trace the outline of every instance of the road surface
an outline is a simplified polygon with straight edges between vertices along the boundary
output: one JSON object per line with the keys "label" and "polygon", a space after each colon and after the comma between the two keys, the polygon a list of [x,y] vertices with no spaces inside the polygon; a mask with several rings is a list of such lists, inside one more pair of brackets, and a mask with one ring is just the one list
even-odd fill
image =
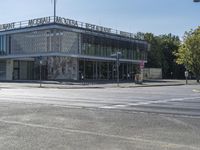
{"label": "road surface", "polygon": [[183,150],[200,150],[200,87],[197,85],[191,85],[187,86],[146,87],[132,88],[112,88],[80,89],[33,88],[0,88],[0,150],[61,150],[65,149],[74,150],[109,150],[158,150],[162,149]]}

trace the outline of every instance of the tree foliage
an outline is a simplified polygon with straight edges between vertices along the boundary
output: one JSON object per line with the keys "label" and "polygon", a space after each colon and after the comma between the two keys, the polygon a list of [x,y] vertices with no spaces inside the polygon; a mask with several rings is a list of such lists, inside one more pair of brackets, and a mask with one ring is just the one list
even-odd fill
{"label": "tree foliage", "polygon": [[195,74],[197,78],[198,83],[199,82],[200,74],[200,28],[199,26],[196,30],[192,30],[188,32],[186,32],[184,38],[183,42],[178,50],[179,51],[175,54],[177,57],[177,63],[179,64],[183,64],[186,68],[188,70]]}
{"label": "tree foliage", "polygon": [[177,52],[180,44],[181,43],[179,37],[171,34],[156,36],[154,34],[150,33],[144,33],[138,32],[135,38],[145,40],[151,45],[151,48],[149,52],[148,51],[148,56],[147,60],[148,62],[146,65],[146,67],[153,68],[162,68],[163,74],[163,78],[184,78],[184,69],[183,65],[177,65],[176,62],[176,57],[172,54],[175,52]]}

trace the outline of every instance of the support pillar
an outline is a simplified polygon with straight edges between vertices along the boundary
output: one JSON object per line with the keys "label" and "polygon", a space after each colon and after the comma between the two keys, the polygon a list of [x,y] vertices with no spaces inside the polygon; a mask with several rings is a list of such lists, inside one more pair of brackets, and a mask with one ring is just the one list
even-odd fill
{"label": "support pillar", "polygon": [[109,80],[110,71],[109,68],[109,62],[107,62],[107,79]]}
{"label": "support pillar", "polygon": [[13,60],[10,60],[10,59],[6,61],[6,80],[13,80]]}

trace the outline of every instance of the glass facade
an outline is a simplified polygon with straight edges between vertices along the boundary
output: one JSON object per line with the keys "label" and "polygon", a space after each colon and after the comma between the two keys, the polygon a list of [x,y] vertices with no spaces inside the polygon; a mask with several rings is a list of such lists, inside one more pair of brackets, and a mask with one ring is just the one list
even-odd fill
{"label": "glass facade", "polygon": [[0,36],[0,55],[6,55],[6,36],[4,35],[2,36]]}
{"label": "glass facade", "polygon": [[[32,80],[37,79],[37,80],[41,79],[39,77],[39,65],[36,65],[37,61],[30,61],[18,60],[14,60],[13,63],[13,77],[12,75],[13,80]],[[43,76],[45,75],[44,70],[44,66],[42,69],[42,79],[46,79]]]}
{"label": "glass facade", "polygon": [[13,34],[4,36],[0,36],[0,55],[11,54],[35,54],[39,53],[58,52],[70,54],[78,54],[90,56],[105,57],[109,57],[118,51],[122,52],[122,59],[135,60],[147,60],[147,55],[148,43],[140,41],[136,41],[129,39],[126,41],[108,38],[97,36],[90,35],[56,29],[52,29],[50,30],[40,30],[36,31]]}
{"label": "glass facade", "polygon": [[138,60],[147,60],[147,53],[148,45],[144,43],[140,42],[127,41],[117,40],[106,38],[99,37],[90,35],[83,34],[82,37],[82,49],[81,54],[86,55],[92,56],[107,57],[112,57],[110,56],[118,51],[122,52],[122,57],[123,59]]}
{"label": "glass facade", "polygon": [[[82,75],[86,80],[113,80],[117,79],[117,75],[116,62],[108,61],[99,61],[85,60],[83,59],[79,61],[79,79],[81,80]],[[121,80],[134,80],[134,76],[137,72],[137,65],[132,63],[120,63],[119,69],[120,75],[121,76],[119,76]]]}
{"label": "glass facade", "polygon": [[[40,66],[38,57],[42,54],[47,54],[42,56],[43,61],[42,68],[42,80],[79,80],[84,75],[84,79],[101,80],[115,80],[117,77],[116,61],[114,59],[110,59],[117,51],[122,53],[121,59],[127,59],[120,62],[120,79],[123,80],[133,79],[135,73],[139,64],[139,62],[147,60],[147,54],[148,46],[147,42],[119,36],[119,35],[113,36],[107,35],[107,36],[97,32],[95,34],[74,29],[66,28],[66,30],[58,28],[50,29],[52,28],[43,29],[39,30],[18,32],[17,33],[7,34],[0,36],[0,56],[7,55],[11,55],[11,58],[0,62],[0,79],[6,79],[8,78],[14,80],[38,80],[40,73]],[[63,52],[65,54],[73,54],[75,57],[68,57],[64,55],[62,56]],[[56,55],[48,55],[48,53],[53,53]],[[95,59],[96,57],[104,57],[102,58]],[[10,71],[6,75],[6,70]],[[32,54],[37,54],[36,56],[30,55]],[[12,62],[10,64],[6,61]]]}
{"label": "glass facade", "polygon": [[0,60],[0,80],[5,80],[6,78],[6,61]]}

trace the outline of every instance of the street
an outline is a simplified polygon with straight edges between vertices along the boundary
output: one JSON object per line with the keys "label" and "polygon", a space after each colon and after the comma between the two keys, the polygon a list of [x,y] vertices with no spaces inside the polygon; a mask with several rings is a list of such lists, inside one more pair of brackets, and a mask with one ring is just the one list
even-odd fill
{"label": "street", "polygon": [[109,150],[158,150],[162,149],[167,150],[200,150],[200,89],[199,85],[189,85],[187,86],[139,87],[135,88],[108,88],[74,89],[40,88],[0,88],[0,150],[59,150]]}

